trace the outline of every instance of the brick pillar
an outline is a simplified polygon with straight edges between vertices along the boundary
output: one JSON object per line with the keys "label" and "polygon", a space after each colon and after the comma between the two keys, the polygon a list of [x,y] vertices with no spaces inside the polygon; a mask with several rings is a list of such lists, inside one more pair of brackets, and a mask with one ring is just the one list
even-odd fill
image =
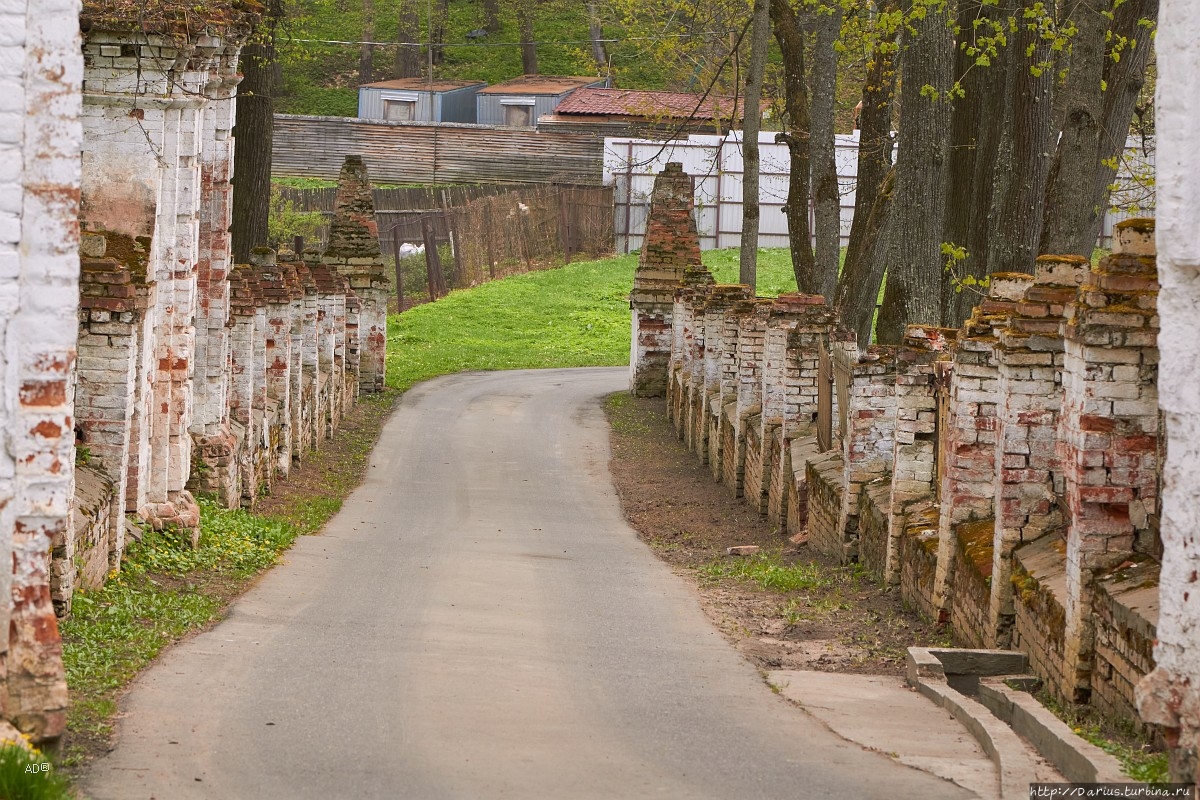
{"label": "brick pillar", "polygon": [[677,435],[691,449],[693,408],[697,388],[702,385],[703,345],[704,337],[702,308],[709,288],[713,283],[711,273],[703,266],[685,269],[683,286],[676,291],[672,319],[672,348],[668,371],[667,414],[675,426]]}
{"label": "brick pillar", "polygon": [[[792,533],[798,533],[806,523],[805,513],[806,505],[800,504],[798,494],[794,514],[789,512],[789,495],[795,494],[795,468],[804,472],[803,460],[796,461],[793,456],[794,444],[800,439],[813,438],[811,433],[817,410],[817,378],[819,358],[818,353],[832,330],[835,316],[819,296],[794,294],[779,297],[775,313],[778,321],[777,333],[783,335],[784,347],[782,370],[783,393],[779,432],[780,454],[769,491],[767,519]],[[772,329],[768,327],[768,348],[778,346],[771,341]],[[815,437],[811,449],[816,453]]]}
{"label": "brick pillar", "polygon": [[906,330],[903,346],[897,352],[896,403],[896,423],[889,513],[886,541],[863,543],[862,562],[889,587],[900,583],[898,551],[899,539],[911,510],[932,504],[936,493],[937,425],[937,364],[947,358],[959,331],[930,326],[910,325]]}
{"label": "brick pillar", "polygon": [[[736,412],[734,419],[734,460],[726,462],[726,482],[738,496],[743,496],[756,511],[761,509],[766,490],[763,468],[763,443],[760,438],[762,432],[763,372],[767,320],[774,300],[762,298],[755,300],[754,312],[741,317],[739,325],[737,360],[738,364],[738,386]],[[728,472],[729,466],[735,466],[735,472]]]}
{"label": "brick pillar", "polygon": [[302,452],[318,447],[320,440],[318,420],[323,418],[323,410],[320,405],[319,390],[322,380],[319,353],[320,331],[320,317],[318,288],[308,263],[298,260],[294,264],[303,292],[303,298],[298,319],[299,326],[301,378],[300,435],[300,448]]}
{"label": "brick pillar", "polygon": [[261,289],[256,269],[250,264],[235,265],[229,276],[231,328],[230,411],[231,425],[238,444],[235,457],[240,479],[240,504],[251,509],[256,498],[261,478],[256,472],[256,451],[260,447],[261,433],[256,427],[255,405],[261,408],[260,394],[265,393],[265,386],[255,381],[266,378],[255,373],[258,360],[258,340],[262,338],[265,346],[265,314]]}
{"label": "brick pillar", "polygon": [[[773,523],[783,525],[786,519],[786,490],[785,471],[790,476],[790,449],[784,426],[786,421],[794,430],[802,412],[801,387],[796,351],[791,349],[793,332],[802,330],[811,333],[827,331],[832,314],[826,307],[822,296],[791,293],[779,296],[770,302],[765,327],[761,381],[761,426],[759,437],[762,444],[761,493],[744,492],[752,504]],[[809,394],[813,399],[811,413],[815,412],[815,379]]]}
{"label": "brick pillar", "polygon": [[722,482],[726,471],[726,462],[735,458],[734,435],[734,422],[739,387],[737,359],[741,317],[754,311],[754,302],[748,292],[747,299],[736,302],[729,306],[720,317],[720,346],[716,395],[713,399],[713,407],[710,431],[710,468],[715,481]]}
{"label": "brick pillar", "polygon": [[1158,450],[1160,445],[1157,380],[1158,366],[1157,280],[1153,220],[1129,220],[1119,224],[1113,239],[1113,254],[1087,273],[1076,300],[1066,308],[1064,330],[1066,356],[1063,371],[1064,400],[1060,444],[1068,522],[1066,578],[1066,628],[1063,696],[1079,703],[1088,700],[1094,656],[1092,613],[1093,578],[1096,572],[1118,566],[1136,549],[1157,555]]}
{"label": "brick pillar", "polygon": [[323,440],[331,438],[340,422],[344,407],[345,375],[344,371],[346,302],[347,288],[343,277],[325,263],[310,263],[309,267],[318,290],[318,360],[322,382],[318,388],[320,395],[319,404],[325,414],[317,421],[320,427],[319,438]]}
{"label": "brick pillar", "polygon": [[1005,326],[998,329],[999,425],[993,489],[996,501],[989,623],[984,639],[990,646],[1008,647],[1013,621],[1012,552],[1016,547],[1061,530],[1063,519],[1057,500],[1063,488],[1056,443],[1062,400],[1061,370],[1063,361],[1063,341],[1060,330],[1065,307],[1073,300],[1087,260],[1076,257],[1042,256],[1037,260],[1035,275]]}
{"label": "brick pillar", "polygon": [[[720,437],[711,434],[719,429],[719,419],[725,399],[722,395],[722,361],[725,352],[724,339],[724,314],[738,302],[748,300],[751,295],[749,287],[742,285],[714,285],[708,290],[704,304],[700,312],[703,317],[704,340],[703,345],[702,387],[697,402],[699,406],[694,422],[693,449],[703,462],[720,464]],[[718,474],[719,467],[714,467],[714,475]]]}
{"label": "brick pillar", "polygon": [[[145,285],[145,248],[134,240],[119,234],[84,234],[81,250],[80,299],[80,327],[78,343],[76,401],[76,425],[93,462],[103,469],[116,486],[116,523],[107,546],[109,568],[119,569],[124,543],[124,522],[126,491],[129,479],[132,425],[135,411],[139,355],[144,343],[140,335],[149,300]],[[110,237],[113,241],[113,251],[132,261],[134,266],[107,255]]]}
{"label": "brick pillar", "polygon": [[[386,366],[388,276],[382,260],[370,182],[361,156],[347,156],[341,170],[329,243],[321,260],[348,280],[349,288],[359,301],[357,330],[354,334],[358,341],[358,386],[364,393],[377,393],[384,390]],[[347,366],[343,326],[342,369]]]}
{"label": "brick pillar", "polygon": [[630,299],[632,329],[630,368],[630,392],[635,396],[665,396],[671,347],[672,317],[675,290],[684,283],[685,268],[700,266],[699,239],[693,218],[694,188],[692,177],[683,171],[681,162],[670,162],[656,177],[646,229]]}
{"label": "brick pillar", "polygon": [[685,272],[685,281],[690,288],[690,311],[692,323],[690,340],[685,336],[687,348],[687,367],[684,385],[683,412],[684,441],[686,446],[694,452],[698,452],[703,445],[697,440],[702,438],[708,427],[697,423],[705,420],[705,314],[704,310],[713,284],[712,275],[706,270],[696,270],[690,269]]}
{"label": "brick pillar", "polygon": [[865,352],[858,351],[856,344],[850,339],[834,347],[834,360],[850,361],[850,381],[846,414],[847,423],[842,448],[844,471],[843,490],[837,528],[842,538],[842,563],[851,563],[859,558],[858,506],[860,493],[866,484],[887,474],[892,468],[896,419],[896,347],[872,344]]}
{"label": "brick pillar", "polygon": [[273,254],[261,260],[258,275],[262,293],[266,303],[266,395],[276,404],[278,420],[271,437],[276,440],[274,472],[283,477],[288,476],[296,449],[297,428],[293,409],[300,401],[293,370],[298,370],[298,353],[293,353],[294,314],[303,297],[303,290],[293,265],[278,262],[278,257]]}
{"label": "brick pillar", "polygon": [[1146,721],[1160,726],[1171,749],[1170,772],[1172,781],[1200,783],[1200,649],[1196,645],[1196,633],[1200,628],[1200,593],[1196,592],[1200,562],[1200,491],[1200,447],[1200,295],[1200,184],[1194,178],[1200,171],[1200,129],[1195,120],[1195,90],[1200,81],[1200,19],[1186,3],[1173,2],[1163,5],[1155,43],[1158,65],[1156,112],[1158,186],[1156,231],[1157,271],[1163,288],[1157,303],[1161,317],[1159,391],[1165,426],[1161,531],[1163,552],[1159,591],[1160,609],[1154,649],[1155,669],[1137,688],[1139,710]]}

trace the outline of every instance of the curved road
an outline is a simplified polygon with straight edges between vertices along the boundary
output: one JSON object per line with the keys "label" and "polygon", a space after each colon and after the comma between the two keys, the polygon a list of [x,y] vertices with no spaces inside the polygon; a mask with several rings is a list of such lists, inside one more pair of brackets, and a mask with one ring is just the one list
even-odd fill
{"label": "curved road", "polygon": [[935,798],[968,796],[950,784],[848,744],[774,694],[703,616],[692,590],[649,552],[624,522],[607,471],[607,429],[598,400],[626,386],[626,369],[594,369],[465,374],[434,380],[407,393],[383,432],[366,479],[320,536],[304,537],[217,627],[173,649],[142,677],[124,702],[117,749],[94,765],[83,788],[97,800],[414,798],[573,800],[577,798]]}

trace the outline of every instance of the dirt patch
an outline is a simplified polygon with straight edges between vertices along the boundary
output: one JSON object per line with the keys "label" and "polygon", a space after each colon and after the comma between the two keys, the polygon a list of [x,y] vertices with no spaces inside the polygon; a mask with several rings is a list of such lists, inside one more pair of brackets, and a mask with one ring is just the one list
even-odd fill
{"label": "dirt patch", "polygon": [[[611,428],[611,470],[628,522],[659,557],[696,584],[705,612],[738,649],[761,669],[799,669],[878,674],[902,674],[907,646],[949,646],[949,632],[921,620],[903,606],[896,592],[886,592],[854,565],[842,567],[805,545],[794,545],[723,485],[715,483],[708,469],[677,438],[660,399],[640,399],[619,393],[605,404]],[[726,575],[742,566],[733,562],[747,557],[724,555],[727,547],[758,544],[764,553],[756,557],[808,576],[803,587],[781,591],[763,588],[752,580]]]}

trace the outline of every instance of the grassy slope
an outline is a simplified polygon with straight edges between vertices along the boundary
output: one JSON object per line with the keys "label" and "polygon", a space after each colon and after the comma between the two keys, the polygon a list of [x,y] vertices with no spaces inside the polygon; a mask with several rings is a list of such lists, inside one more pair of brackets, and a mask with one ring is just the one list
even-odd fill
{"label": "grassy slope", "polygon": [[[578,262],[560,269],[530,273],[492,282],[413,309],[389,320],[388,385],[403,390],[424,379],[457,371],[575,366],[609,366],[627,364],[630,350],[630,322],[627,298],[637,257],[632,255],[591,262]],[[795,290],[788,252],[781,250],[760,250],[759,293],[766,295]],[[737,251],[712,251],[703,256],[720,283],[737,281]]]}
{"label": "grassy slope", "polygon": [[[300,39],[316,39],[352,42],[360,40],[363,30],[360,3],[333,4],[327,0],[302,0],[295,6],[301,13],[288,26],[289,39],[281,47],[284,82],[277,104],[279,112],[349,116],[357,115],[358,46],[304,42]],[[444,62],[434,70],[437,78],[484,80],[494,84],[522,74],[519,41],[514,3],[501,3],[501,30],[472,46],[464,34],[484,26],[482,3],[475,0],[454,0],[449,5]],[[565,0],[544,0],[535,23],[535,39],[540,42],[577,42],[572,44],[538,46],[537,53],[541,74],[597,75],[588,44],[588,27],[584,4]],[[661,88],[666,78],[659,61],[641,56],[641,43],[610,44],[615,76],[620,85],[642,88]],[[387,42],[395,36],[397,0],[377,0],[375,42]],[[379,47],[373,56],[376,81],[391,78],[395,50],[391,47]],[[605,37],[620,37],[622,30],[606,26]]]}

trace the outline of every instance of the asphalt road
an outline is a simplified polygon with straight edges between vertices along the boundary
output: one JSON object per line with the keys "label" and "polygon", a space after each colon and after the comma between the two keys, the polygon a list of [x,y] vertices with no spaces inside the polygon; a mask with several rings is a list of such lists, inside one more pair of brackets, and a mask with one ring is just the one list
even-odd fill
{"label": "asphalt road", "polygon": [[98,800],[415,798],[571,800],[575,798],[934,798],[966,796],[954,786],[846,742],[776,695],[703,617],[692,588],[655,558],[624,523],[607,471],[607,429],[598,399],[627,385],[624,368],[456,375],[432,381],[407,393],[384,431],[365,482],[320,535],[305,538],[213,629],[175,648],[141,678],[123,703],[118,748],[93,766],[83,789]]}

